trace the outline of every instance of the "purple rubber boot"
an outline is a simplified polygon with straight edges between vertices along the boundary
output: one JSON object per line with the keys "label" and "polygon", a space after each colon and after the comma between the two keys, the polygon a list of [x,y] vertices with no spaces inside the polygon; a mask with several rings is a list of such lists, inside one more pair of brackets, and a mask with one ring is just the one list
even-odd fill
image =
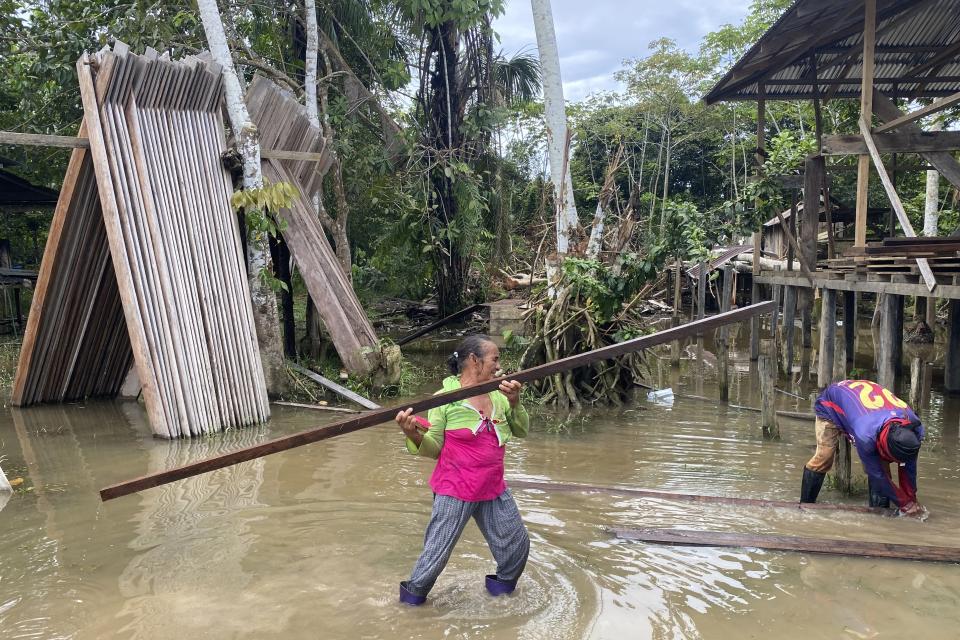
{"label": "purple rubber boot", "polygon": [[493,596],[498,596],[512,593],[516,587],[517,581],[507,581],[498,579],[495,574],[490,574],[485,576],[485,585],[488,592]]}
{"label": "purple rubber boot", "polygon": [[413,606],[418,606],[423,604],[426,600],[426,596],[421,596],[414,594],[407,589],[407,581],[400,582],[399,591],[399,599],[401,603]]}

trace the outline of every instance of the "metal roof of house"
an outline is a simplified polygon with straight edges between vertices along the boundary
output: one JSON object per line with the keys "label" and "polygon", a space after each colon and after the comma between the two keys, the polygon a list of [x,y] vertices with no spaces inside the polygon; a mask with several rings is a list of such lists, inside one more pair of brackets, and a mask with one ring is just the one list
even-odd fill
{"label": "metal roof of house", "polygon": [[34,185],[22,178],[8,171],[0,169],[0,206],[7,206],[48,208],[56,205],[58,197],[58,192],[42,186]]}
{"label": "metal roof of house", "polygon": [[[797,0],[730,70],[704,98],[705,103],[767,99],[855,98],[860,96],[864,16],[864,0]],[[960,0],[877,0],[877,32],[875,54],[875,87],[885,94],[913,98],[946,96],[960,91]]]}

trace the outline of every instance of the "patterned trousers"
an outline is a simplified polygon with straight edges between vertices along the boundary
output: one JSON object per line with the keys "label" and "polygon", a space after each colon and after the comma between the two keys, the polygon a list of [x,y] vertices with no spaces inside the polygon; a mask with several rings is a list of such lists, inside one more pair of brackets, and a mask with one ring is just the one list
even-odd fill
{"label": "patterned trousers", "polygon": [[807,469],[819,473],[827,473],[832,468],[838,443],[844,434],[833,422],[816,416],[815,425],[815,432],[817,447],[815,454],[805,465]]}
{"label": "patterned trousers", "polygon": [[469,519],[473,516],[497,563],[496,577],[503,581],[516,581],[523,572],[529,553],[529,537],[509,488],[495,499],[481,502],[466,502],[449,496],[435,495],[431,518],[426,530],[424,548],[406,585],[407,590],[416,595],[426,596],[446,565],[454,547]]}

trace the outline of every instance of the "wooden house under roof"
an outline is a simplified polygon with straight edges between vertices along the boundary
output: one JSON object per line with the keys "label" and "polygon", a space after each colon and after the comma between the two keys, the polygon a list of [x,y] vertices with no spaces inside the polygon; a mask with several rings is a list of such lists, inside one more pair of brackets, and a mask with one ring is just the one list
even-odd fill
{"label": "wooden house under roof", "polygon": [[[707,104],[729,101],[754,101],[758,103],[757,167],[763,165],[766,100],[812,99],[816,115],[817,152],[806,160],[803,179],[803,198],[806,211],[820,210],[820,199],[829,199],[827,155],[857,155],[857,184],[852,246],[840,255],[831,238],[826,262],[817,263],[817,217],[798,215],[798,228],[792,239],[786,220],[778,220],[804,268],[799,272],[761,272],[758,260],[754,262],[754,293],[759,297],[759,284],[784,288],[784,301],[796,295],[803,320],[803,344],[809,348],[814,291],[819,289],[822,300],[818,382],[823,387],[852,364],[856,322],[855,296],[859,292],[882,293],[883,310],[877,374],[882,385],[895,389],[902,355],[903,305],[904,296],[951,299],[951,341],[946,358],[945,387],[952,392],[960,389],[960,238],[917,238],[884,163],[889,154],[917,154],[924,160],[911,166],[921,168],[931,166],[960,190],[960,165],[953,153],[960,148],[960,131],[923,131],[917,123],[926,116],[960,105],[960,0],[797,0],[704,97]],[[867,246],[867,231],[869,182],[880,180],[905,238],[888,238],[876,246]],[[832,99],[859,99],[861,116],[855,128],[844,135],[824,135],[820,114],[821,104]],[[835,363],[836,291],[844,293],[844,339],[839,350],[846,352],[845,363]],[[896,101],[930,99],[933,103],[904,114]],[[751,357],[759,356],[759,321],[753,321]],[[784,313],[784,332],[792,332],[793,318]],[[755,247],[760,247],[760,230],[754,234]]]}

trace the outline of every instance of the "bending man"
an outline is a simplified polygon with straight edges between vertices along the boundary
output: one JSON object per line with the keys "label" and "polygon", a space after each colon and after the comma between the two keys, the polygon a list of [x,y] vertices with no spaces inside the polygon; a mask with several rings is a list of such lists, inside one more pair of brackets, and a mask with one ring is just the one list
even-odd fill
{"label": "bending man", "polygon": [[[845,435],[855,446],[868,477],[870,506],[889,507],[891,500],[900,510],[900,514],[915,517],[923,517],[927,511],[916,501],[916,465],[924,430],[919,418],[907,404],[885,388],[874,382],[862,380],[846,380],[827,386],[815,403],[817,451],[804,468],[800,502],[812,503],[816,501],[826,473],[833,465],[836,448],[841,435]],[[898,484],[893,484],[889,467],[890,462],[898,465]]]}

